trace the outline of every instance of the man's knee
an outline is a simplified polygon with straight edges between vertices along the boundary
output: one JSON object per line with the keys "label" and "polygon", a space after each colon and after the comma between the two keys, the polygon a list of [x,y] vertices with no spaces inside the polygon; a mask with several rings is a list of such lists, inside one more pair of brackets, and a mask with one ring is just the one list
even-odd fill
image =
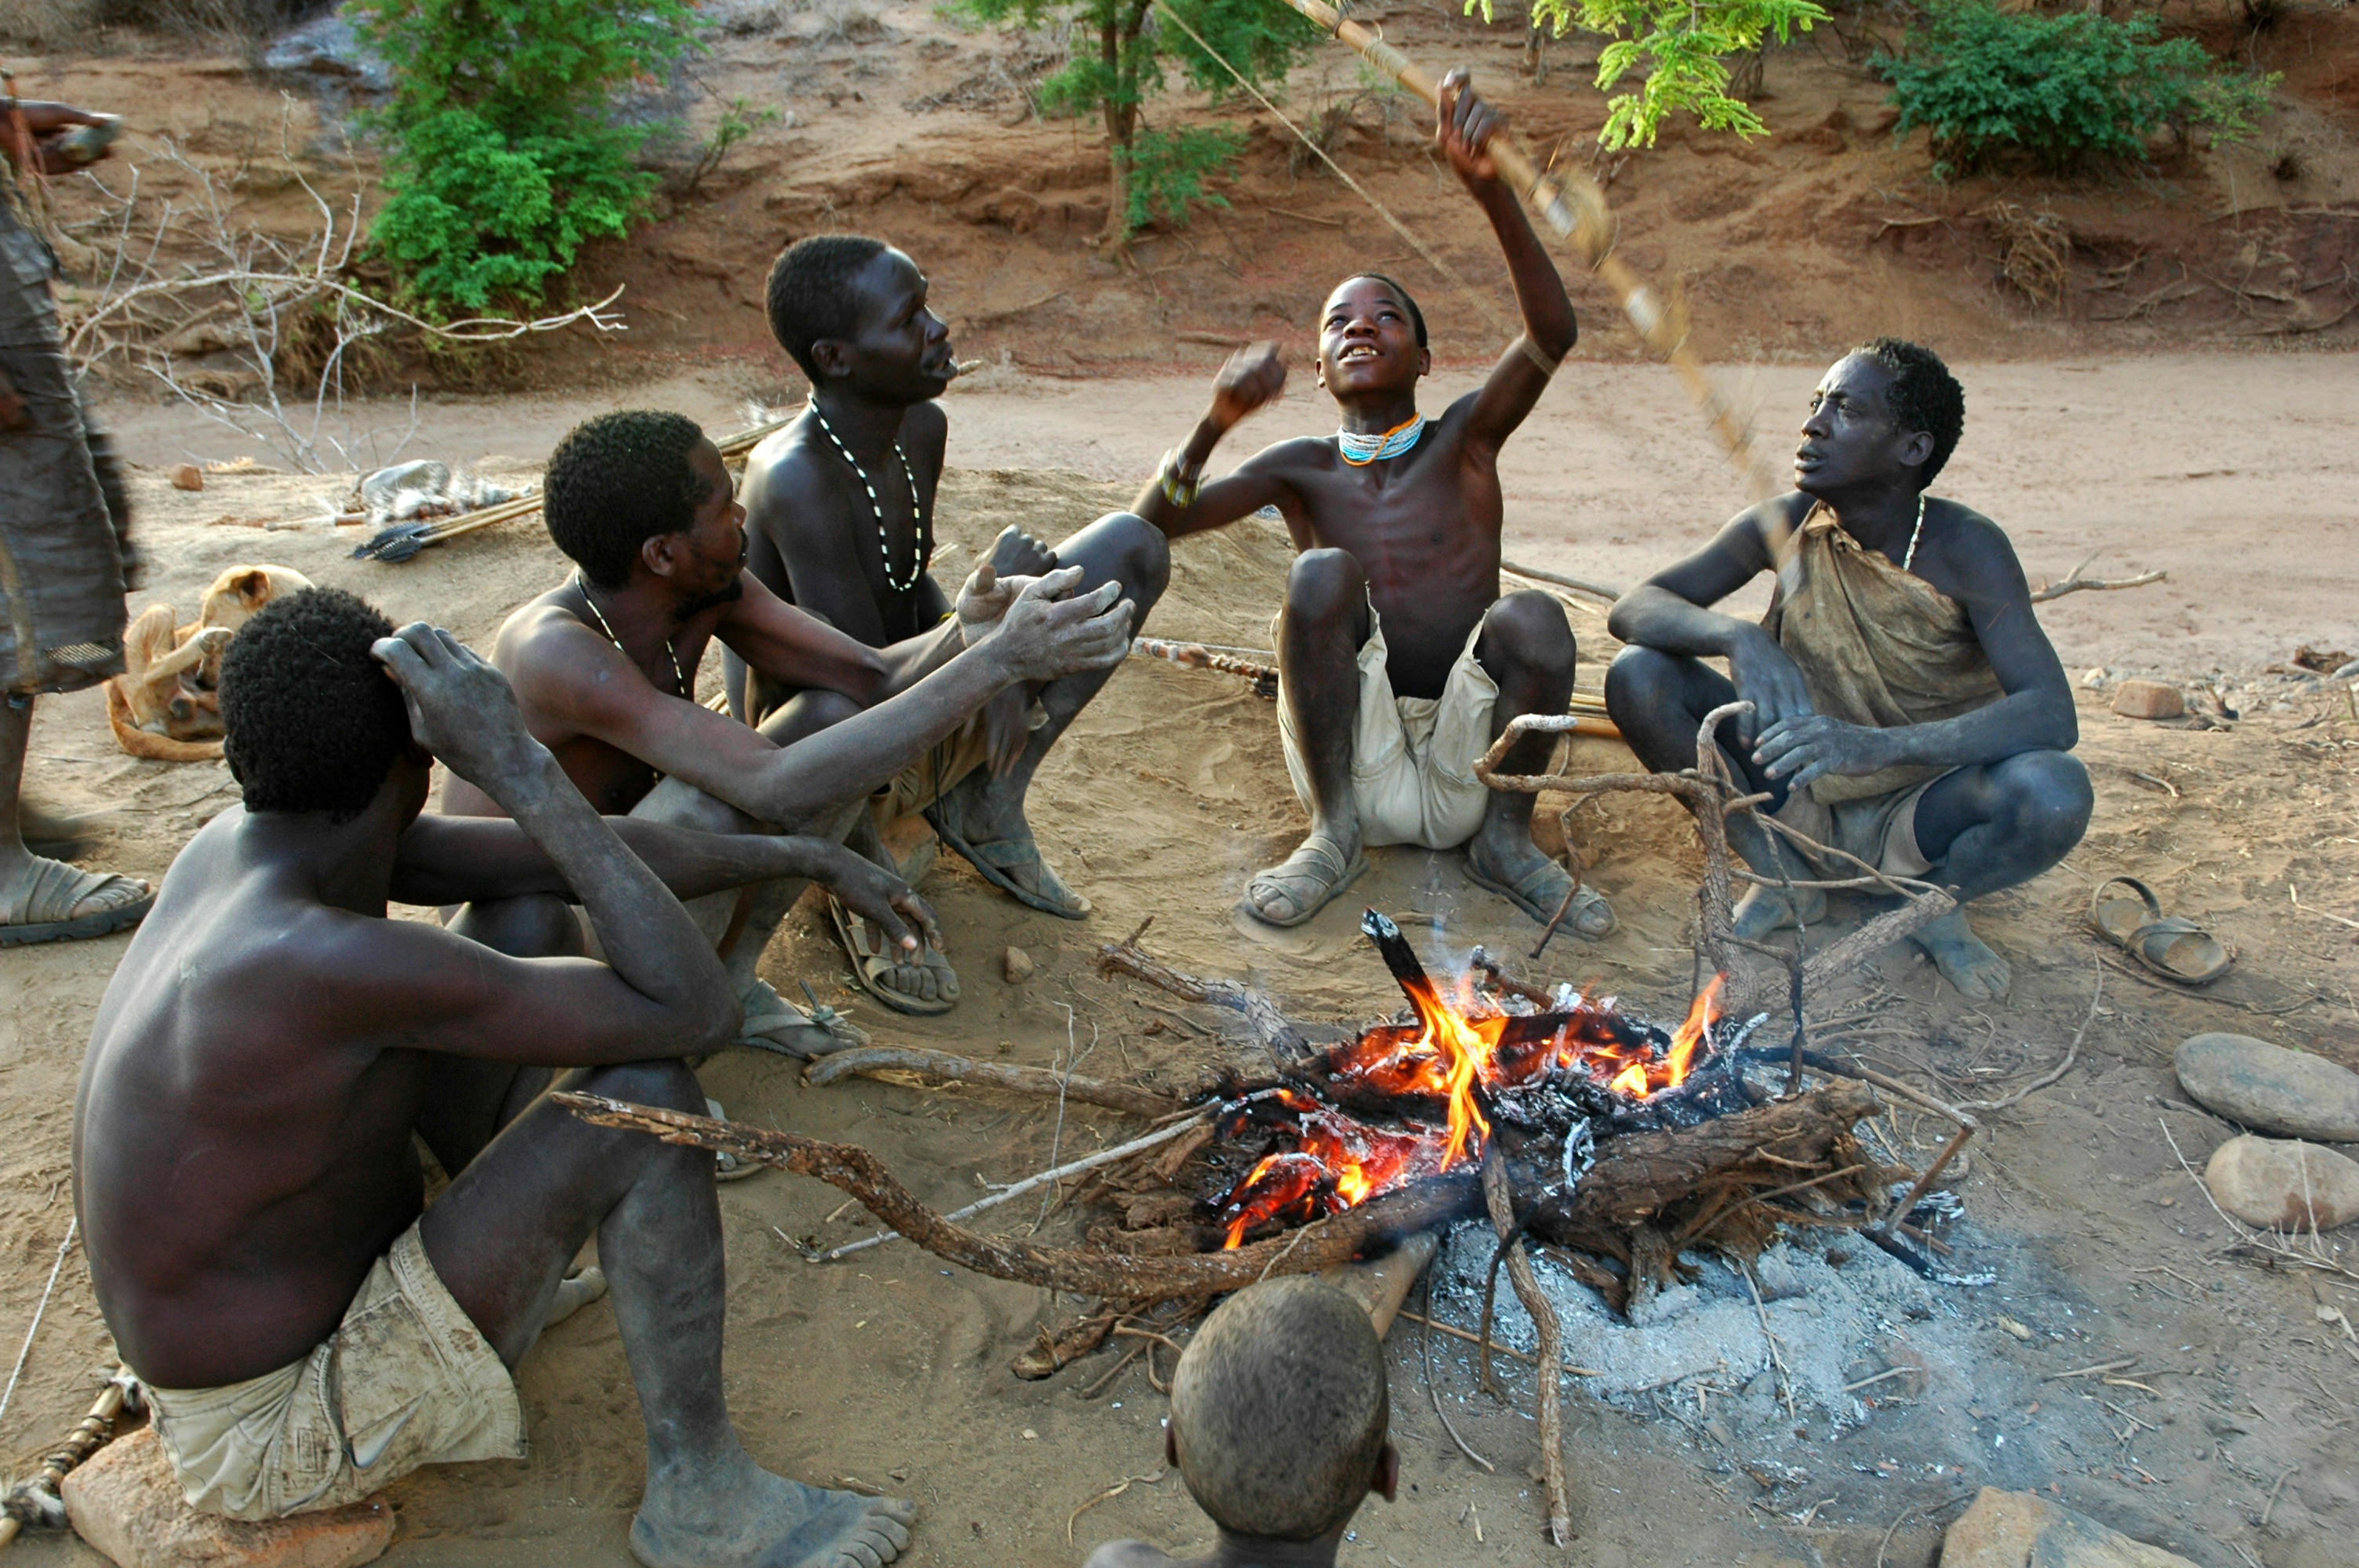
{"label": "man's knee", "polygon": [[571,904],[554,894],[533,894],[498,900],[480,901],[463,906],[451,924],[451,931],[512,957],[579,957],[583,949],[582,928]]}
{"label": "man's knee", "polygon": [[2017,754],[1993,770],[2001,796],[1997,815],[2006,831],[2027,845],[2059,858],[2079,844],[2093,811],[2093,790],[2087,770],[2078,759],[2063,752],[2043,751]]}
{"label": "man's knee", "polygon": [[864,711],[861,704],[844,694],[827,688],[811,688],[801,691],[770,710],[756,727],[766,738],[783,747],[828,729]]}
{"label": "man's knee", "polygon": [[1502,654],[1525,669],[1557,676],[1571,676],[1577,659],[1577,645],[1561,607],[1553,598],[1535,590],[1523,590],[1502,597],[1485,614],[1483,642],[1486,652]]}
{"label": "man's knee", "polygon": [[1341,549],[1319,548],[1299,554],[1289,570],[1285,601],[1288,613],[1320,619],[1354,612],[1366,595],[1365,577],[1354,557]]}
{"label": "man's knee", "polygon": [[594,1095],[701,1116],[709,1112],[705,1097],[693,1071],[680,1059],[666,1057],[583,1069],[563,1087],[577,1092]]}
{"label": "man's knee", "polygon": [[1142,604],[1158,598],[1169,582],[1170,555],[1169,541],[1161,530],[1133,514],[1115,513],[1103,515],[1091,528],[1105,539],[1118,565],[1117,574],[1134,601]]}

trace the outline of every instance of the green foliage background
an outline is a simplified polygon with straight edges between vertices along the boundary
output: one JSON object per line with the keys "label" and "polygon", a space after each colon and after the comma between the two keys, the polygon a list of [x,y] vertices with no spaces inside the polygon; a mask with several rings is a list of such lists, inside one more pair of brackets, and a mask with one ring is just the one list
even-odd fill
{"label": "green foliage background", "polygon": [[695,15],[688,0],[354,0],[347,10],[357,29],[393,66],[393,98],[369,120],[384,139],[386,200],[372,226],[372,243],[414,297],[432,308],[475,311],[498,302],[536,300],[591,238],[624,232],[643,210],[657,178],[636,168],[636,156],[655,126],[613,124],[610,108],[617,88],[658,70],[692,46]]}
{"label": "green foliage background", "polygon": [[[1607,92],[1641,66],[1647,73],[1637,92],[1612,94],[1599,140],[1607,149],[1654,145],[1664,121],[1675,113],[1691,113],[1705,130],[1730,131],[1746,139],[1766,134],[1766,127],[1751,106],[1726,92],[1732,77],[1725,58],[1758,49],[1770,33],[1783,44],[1796,28],[1806,31],[1829,15],[1812,0],[1531,0],[1531,25],[1559,38],[1575,27],[1611,38],[1600,57],[1595,85]],[[1493,0],[1464,0],[1466,12],[1493,20]]]}
{"label": "green foliage background", "polygon": [[[1175,64],[1185,82],[1222,103],[1238,92],[1235,78],[1180,30],[1162,24],[1150,0],[952,0],[951,10],[981,22],[1038,27],[1057,19],[1071,23],[1075,48],[1067,63],[1041,82],[1038,98],[1043,114],[1068,116],[1097,114],[1105,124],[1113,199],[1106,240],[1118,243],[1157,218],[1182,224],[1190,207],[1219,201],[1206,190],[1206,182],[1226,171],[1245,143],[1244,134],[1224,129],[1149,128],[1141,110],[1164,89],[1167,68]],[[1244,75],[1266,92],[1324,35],[1276,0],[1166,0],[1169,5]]]}
{"label": "green foliage background", "polygon": [[2206,127],[2216,140],[2241,140],[2268,106],[2278,76],[2256,77],[2214,60],[2193,38],[2159,38],[2160,22],[2148,13],[2118,23],[2094,12],[2003,12],[1984,0],[1952,0],[1936,6],[1895,55],[1878,55],[1872,65],[1892,86],[1892,102],[1903,111],[1895,135],[1923,125],[1931,133],[1936,177],[1969,172],[2017,150],[2051,172],[2068,172],[2096,157],[2145,160],[2148,135],[2166,127],[2185,135],[2191,127]]}

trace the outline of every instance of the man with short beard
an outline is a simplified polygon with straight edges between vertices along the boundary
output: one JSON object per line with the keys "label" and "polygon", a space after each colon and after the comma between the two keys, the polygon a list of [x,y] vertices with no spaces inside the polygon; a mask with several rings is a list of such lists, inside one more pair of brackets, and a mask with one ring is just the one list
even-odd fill
{"label": "man with short beard", "polygon": [[[1932,350],[1882,337],[1839,360],[1815,389],[1793,465],[1795,491],[1740,512],[1710,545],[1628,593],[1612,610],[1609,630],[1629,645],[1607,671],[1608,710],[1640,759],[1658,773],[1693,766],[1702,717],[1734,699],[1754,705],[1721,730],[1723,749],[1746,791],[1767,795],[1763,810],[1810,838],[1894,875],[1933,880],[1971,899],[2026,881],[2059,862],[2082,838],[2093,802],[2086,769],[2070,754],[2079,734],[2071,687],[2030,601],[2024,572],[2004,531],[1967,505],[1928,493],[1963,433],[1963,390]],[[2012,983],[2009,965],[1974,935],[1961,906],[1911,936],[1946,980],[1972,1000],[2004,998]],[[1821,917],[1823,892],[1756,885],[1736,907],[1736,935],[1754,941]],[[1729,818],[1729,839],[1761,876],[1849,879],[1858,863],[1837,857],[1785,858],[1767,831],[1742,814]],[[1766,570],[1781,578],[1768,613],[1759,624],[1712,608]],[[1725,658],[1725,676],[1700,661]]]}
{"label": "man with short beard", "polygon": [[[919,636],[874,649],[782,600],[745,572],[744,513],[720,454],[694,423],[676,414],[638,411],[603,415],[574,428],[554,451],[546,475],[544,513],[552,540],[578,567],[567,581],[516,610],[496,633],[491,658],[514,686],[529,728],[602,814],[636,816],[719,832],[799,832],[840,838],[869,795],[1014,686],[1111,666],[1125,654],[1133,607],[1113,584],[1078,594],[1079,570],[998,579],[986,565],[967,580],[951,615]],[[690,909],[718,946],[746,1013],[746,1040],[802,1055],[848,1044],[841,1029],[787,1002],[754,973],[762,947],[806,882],[793,878],[696,902]],[[580,951],[581,932],[570,910],[546,897],[470,904],[451,928],[507,954]],[[716,640],[765,676],[805,690],[804,697],[756,730],[696,702],[693,673]],[[461,778],[446,790],[442,809],[459,815],[498,815],[498,804]]]}

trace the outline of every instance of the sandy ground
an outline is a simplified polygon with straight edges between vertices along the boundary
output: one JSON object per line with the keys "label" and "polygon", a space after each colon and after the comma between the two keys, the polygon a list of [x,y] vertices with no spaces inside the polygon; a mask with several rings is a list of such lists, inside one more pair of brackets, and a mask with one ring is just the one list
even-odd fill
{"label": "sandy ground", "polygon": [[[2359,1314],[2354,1281],[2242,1263],[2162,1131],[2197,1162],[2231,1130],[2183,1104],[2167,1064],[2185,1034],[2234,1027],[2359,1065],[2359,945],[2321,910],[2359,918],[2359,726],[2337,697],[2312,696],[2218,731],[2133,724],[2084,699],[2082,748],[2099,795],[2090,838],[2058,871],[1978,907],[1982,930],[2017,966],[2008,1004],[1970,1009],[1902,951],[1810,1003],[1814,1029],[1849,1022],[1848,1048],[1946,1093],[1995,1097],[2055,1062],[2104,986],[2078,1066],[1996,1123],[1963,1184],[1962,1260],[2000,1276],[1987,1290],[1930,1292],[1943,1343],[1987,1346],[1908,1397],[1781,1432],[1737,1431],[1568,1395],[1580,1542],[1561,1555],[1540,1544],[1528,1380],[1504,1407],[1475,1392],[1466,1359],[1436,1342],[1432,1386],[1495,1475],[1458,1459],[1428,1404],[1416,1338],[1393,1337],[1403,1498],[1364,1514],[1345,1563],[1929,1564],[1950,1503],[1983,1484],[2039,1488],[2211,1567],[2328,1568],[2359,1538],[2359,1356],[2334,1314]],[[859,1015],[879,1036],[1128,1076],[1223,1057],[1218,1020],[1097,976],[1091,953],[1154,914],[1150,948],[1187,969],[1256,979],[1306,1018],[1370,1019],[1398,1001],[1352,926],[1360,902],[1440,916],[1418,940],[1438,964],[1477,942],[1524,954],[1531,923],[1463,881],[1455,855],[1386,850],[1351,898],[1297,933],[1267,934],[1229,913],[1245,878],[1299,833],[1268,708],[1228,678],[1141,663],[1124,669],[1039,776],[1034,813],[1047,852],[1099,908],[1079,926],[1024,912],[949,862],[929,876],[968,993],[942,1021]],[[1127,1478],[1158,1476],[1160,1401],[1136,1362],[1102,1389],[1111,1355],[1036,1385],[1011,1378],[1008,1358],[1074,1304],[955,1271],[900,1244],[812,1270],[789,1238],[850,1239],[864,1227],[831,1188],[774,1174],[723,1189],[732,1266],[729,1393],[754,1452],[791,1475],[902,1489],[923,1504],[915,1563],[1067,1564],[1117,1534],[1201,1544],[1210,1531],[1170,1477],[1074,1511]],[[2170,567],[2169,587],[2063,600],[2044,613],[2073,665],[2255,671],[2307,640],[2352,647],[2351,379],[2338,360],[2286,358],[1969,367],[1972,432],[1943,487],[2011,526],[2037,581],[2098,550],[2103,573]],[[596,1306],[550,1334],[519,1374],[536,1444],[531,1462],[426,1474],[397,1484],[395,1563],[625,1563],[623,1533],[642,1473],[639,1425],[611,1314]],[[1617,582],[1703,535],[1737,500],[1665,377],[1582,366],[1511,450],[1512,553]],[[957,394],[943,534],[968,552],[1009,520],[1060,534],[1108,507],[1182,428],[1201,395],[1198,374],[1156,382],[979,382]],[[396,568],[348,561],[353,530],[256,531],[215,521],[305,515],[322,481],[226,474],[183,496],[149,468],[134,476],[160,574],[146,593],[183,606],[227,563],[276,560],[478,639],[562,568],[531,526],[480,536]],[[0,1350],[16,1344],[66,1234],[72,1082],[119,938],[0,957],[0,1108],[12,1134],[0,1163]],[[712,1063],[706,1082],[734,1115],[864,1142],[943,1206],[1127,1132],[1124,1118],[984,1094],[801,1086],[785,1063],[740,1054]],[[1673,811],[1625,799],[1583,810],[1577,835],[1625,924],[1603,944],[1556,943],[1532,973],[1608,987],[1655,1016],[1683,1008],[1692,837]],[[116,816],[98,859],[152,877],[235,792],[221,767],[137,762],[114,752],[94,696],[44,703],[32,742],[37,789]],[[2091,883],[2134,872],[2239,949],[2238,968],[2206,995],[2170,993],[2113,965],[2080,925]],[[0,1437],[16,1467],[72,1425],[111,1354],[78,1249],[69,1250]],[[1254,524],[1185,545],[1156,633],[1256,642],[1288,558],[1275,526]],[[429,405],[413,455],[537,454],[591,403]],[[799,912],[766,958],[766,973],[846,1000],[839,957]],[[728,371],[626,394],[734,427],[745,398],[783,391]],[[139,462],[234,456],[233,444],[142,409],[114,415]],[[1754,373],[1764,407],[1790,411],[1810,377],[1781,367]],[[1324,413],[1299,389],[1254,436],[1321,427]],[[2049,1376],[2133,1355],[2143,1390]],[[96,1561],[54,1538],[17,1548],[30,1564]],[[996,959],[1013,943],[1040,963],[1027,985],[1005,984]],[[1890,1135],[1923,1158],[1940,1129],[1901,1116]],[[1610,742],[1583,742],[1576,769],[1627,764]],[[1073,1235],[1085,1217],[1058,1212],[1045,1233]]]}
{"label": "sandy ground", "polygon": [[[2169,582],[2120,595],[2077,594],[2044,608],[2043,619],[2068,665],[2191,676],[2219,668],[2256,672],[2307,642],[2346,648],[2359,643],[2352,605],[2359,600],[2359,381],[2345,355],[2088,359],[1959,366],[1969,396],[1966,435],[1938,486],[2006,526],[2034,584],[2060,579],[2093,554],[2090,576],[2116,579],[2168,568]],[[1623,587],[1705,542],[1745,497],[1668,369],[1574,362],[1502,455],[1509,558]],[[957,385],[951,396],[952,463],[978,469],[1058,468],[1134,488],[1193,428],[1222,353],[1195,344],[1172,345],[1183,373],[1157,377],[1038,377],[992,365]],[[677,407],[716,431],[744,427],[752,404],[799,404],[802,383],[774,350],[775,371],[736,364],[632,388],[603,400],[429,398],[408,451],[455,462],[545,453],[572,421],[605,406]],[[109,414],[130,458],[150,463],[271,457],[265,445],[163,406],[119,404]],[[1751,410],[1765,450],[1789,452],[1821,366],[1725,365],[1714,373],[1731,396]],[[1211,464],[1216,474],[1277,438],[1332,431],[1332,406],[1310,375],[1307,338],[1284,341],[1294,370],[1286,397],[1234,433]],[[392,450],[409,427],[406,408],[377,408],[327,426],[357,449]],[[1454,366],[1435,374],[1430,409],[1474,387],[1486,367]]]}

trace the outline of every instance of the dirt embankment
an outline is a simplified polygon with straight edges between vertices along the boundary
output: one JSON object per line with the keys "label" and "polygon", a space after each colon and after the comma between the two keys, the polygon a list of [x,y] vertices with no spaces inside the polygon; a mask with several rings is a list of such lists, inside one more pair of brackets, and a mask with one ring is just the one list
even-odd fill
{"label": "dirt embankment", "polygon": [[[1875,331],[1918,335],[1959,358],[2212,345],[2343,347],[2358,339],[2359,13],[2319,0],[2267,7],[2173,0],[2166,19],[2286,78],[2276,109],[2247,144],[2218,150],[2162,148],[2154,165],[2066,181],[2015,173],[1935,184],[1922,132],[1896,143],[1885,88],[1867,66],[1901,24],[1859,9],[1769,55],[1756,100],[1771,135],[1752,143],[1675,126],[1649,151],[1597,157],[1596,38],[1551,43],[1533,71],[1520,30],[1459,16],[1454,0],[1415,0],[1367,16],[1421,62],[1468,65],[1537,148],[1595,167],[1620,214],[1623,254],[1685,297],[1696,341],[1716,359],[1810,359]],[[1107,192],[1095,122],[1039,120],[1026,94],[1063,56],[1051,35],[971,31],[916,0],[743,0],[716,8],[712,47],[676,86],[688,134],[661,153],[676,165],[659,220],[625,241],[593,245],[571,285],[585,299],[626,284],[627,336],[576,337],[480,368],[501,382],[573,384],[719,357],[777,361],[760,307],[764,273],[783,243],[828,228],[873,231],[919,256],[964,356],[1057,372],[1211,361],[1220,342],[1254,335],[1303,341],[1324,287],[1354,267],[1392,268],[1422,295],[1443,359],[1486,359],[1498,336],[1490,323],[1269,117],[1176,91],[1152,102],[1158,122],[1245,124],[1252,138],[1223,209],[1142,237],[1121,265],[1097,253]],[[333,115],[229,59],[190,59],[156,45],[103,56],[54,54],[22,62],[25,89],[128,111],[134,124],[113,181],[138,164],[146,199],[188,200],[194,182],[157,155],[164,134],[234,192],[238,219],[282,234],[309,232],[318,210],[274,155],[286,131],[312,184],[336,204],[370,185],[370,155],[348,151]],[[1373,92],[1346,51],[1329,46],[1294,72],[1282,103],[1298,123],[1321,127],[1335,157],[1502,311],[1512,308],[1490,235],[1425,146],[1425,114],[1397,95]],[[678,173],[734,99],[778,112],[690,193]],[[1639,346],[1603,289],[1576,277],[1586,357],[1635,357]],[[91,194],[66,189],[86,267],[110,259],[118,234]]]}

